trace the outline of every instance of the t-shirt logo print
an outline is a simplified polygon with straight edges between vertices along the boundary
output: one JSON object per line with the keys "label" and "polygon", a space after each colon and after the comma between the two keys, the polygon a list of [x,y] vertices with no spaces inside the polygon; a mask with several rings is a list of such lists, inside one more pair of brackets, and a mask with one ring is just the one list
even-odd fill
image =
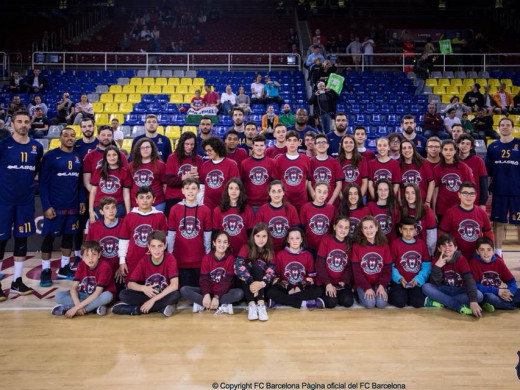
{"label": "t-shirt logo print", "polygon": [[286,218],[282,217],[273,217],[269,222],[268,226],[273,237],[276,238],[284,238],[285,234],[289,227],[288,221]]}
{"label": "t-shirt logo print", "polygon": [[444,280],[446,285],[451,286],[461,286],[463,280],[460,274],[459,275],[456,271],[450,270],[444,272]]}
{"label": "t-shirt logo print", "polygon": [[381,229],[385,235],[389,234],[391,232],[393,224],[392,225],[392,220],[388,215],[384,214],[379,214],[375,216],[375,218],[378,222],[381,228]]}
{"label": "t-shirt logo print", "polygon": [[328,256],[327,255],[326,263],[329,269],[334,272],[341,272],[344,270],[347,263],[347,257],[345,252],[339,249],[335,249],[330,252]]}
{"label": "t-shirt logo print", "polygon": [[499,288],[501,286],[502,282],[500,278],[499,274],[493,271],[486,271],[484,272],[483,273],[482,280],[481,282],[482,286]]}
{"label": "t-shirt logo print", "polygon": [[134,173],[133,179],[137,186],[140,187],[149,186],[153,183],[154,177],[153,172],[147,169],[140,169]]}
{"label": "t-shirt logo print", "polygon": [[378,253],[370,252],[362,256],[361,267],[366,274],[373,274],[380,273],[383,267],[383,259]]}
{"label": "t-shirt logo print", "polygon": [[146,286],[150,286],[159,293],[163,291],[164,289],[168,287],[168,284],[166,278],[160,273],[154,273],[146,279],[145,284]]}
{"label": "t-shirt logo print", "polygon": [[290,186],[297,186],[302,183],[303,178],[303,174],[302,170],[298,167],[290,167],[284,171],[284,181]]}
{"label": "t-shirt logo print", "polygon": [[238,215],[232,214],[225,216],[223,219],[222,225],[224,229],[224,231],[230,235],[231,236],[236,236],[241,233],[241,232],[244,227],[244,223],[242,217]]}
{"label": "t-shirt logo print", "polygon": [[217,189],[221,187],[224,181],[224,175],[222,171],[218,170],[212,170],[207,174],[206,179],[206,184],[212,189]]}
{"label": "t-shirt logo print", "polygon": [[420,254],[415,251],[409,251],[405,253],[401,256],[400,264],[406,272],[417,273],[420,271],[421,263],[422,265],[422,260]]}
{"label": "t-shirt logo print", "polygon": [[374,176],[374,182],[376,182],[379,180],[385,179],[391,181],[392,177],[392,175],[390,171],[386,169],[379,169],[375,171]]}
{"label": "t-shirt logo print", "polygon": [[178,172],[178,176],[183,176],[185,174],[189,173],[191,171],[192,165],[188,164],[183,164],[183,165],[179,167]]}
{"label": "t-shirt logo print", "polygon": [[342,169],[345,179],[345,181],[349,182],[353,182],[356,181],[359,176],[359,171],[355,166],[351,165],[347,165],[342,168]]}
{"label": "t-shirt logo print", "polygon": [[117,192],[121,187],[121,185],[118,177],[111,175],[110,174],[106,180],[105,180],[101,178],[99,183],[103,193],[108,194],[113,194]]}
{"label": "t-shirt logo print", "polygon": [[143,248],[147,247],[148,243],[148,237],[149,235],[153,230],[152,226],[145,224],[141,224],[143,225],[140,225],[135,228],[133,238],[136,245]]}
{"label": "t-shirt logo print", "polygon": [[97,286],[96,280],[95,276],[86,276],[81,280],[79,291],[82,292],[89,294],[89,295],[93,294]]}
{"label": "t-shirt logo print", "polygon": [[468,242],[472,242],[476,241],[479,237],[480,232],[480,228],[479,224],[475,221],[471,219],[465,219],[459,223],[458,232],[462,238],[464,240]]}
{"label": "t-shirt logo print", "polygon": [[402,175],[402,179],[403,185],[410,184],[415,184],[419,185],[420,184],[422,180],[421,176],[419,172],[415,170],[411,170],[406,172]]}
{"label": "t-shirt logo print", "polygon": [[216,268],[210,272],[210,276],[213,282],[216,283],[220,283],[223,278],[224,277],[226,272],[224,268],[220,267]]}
{"label": "t-shirt logo print", "polygon": [[329,184],[332,178],[332,174],[330,170],[326,167],[318,167],[314,172],[313,176],[315,181],[317,182],[319,181],[323,181]]}
{"label": "t-shirt logo print", "polygon": [[329,229],[329,220],[327,216],[322,214],[317,214],[311,218],[310,223],[309,221],[309,226],[312,232],[317,235],[323,235],[327,233]]}
{"label": "t-shirt logo print", "polygon": [[443,176],[441,181],[446,187],[449,191],[453,192],[457,192],[459,189],[462,182],[460,177],[457,174],[453,173],[449,173]]}
{"label": "t-shirt logo print", "polygon": [[249,177],[253,185],[262,185],[266,183],[269,177],[267,170],[263,167],[256,167],[250,170]]}
{"label": "t-shirt logo print", "polygon": [[192,217],[184,217],[180,222],[179,230],[180,230],[182,236],[187,239],[191,239],[197,236],[201,228],[200,227],[200,222],[198,218]]}
{"label": "t-shirt logo print", "polygon": [[115,237],[111,236],[106,236],[101,239],[99,243],[100,243],[101,249],[101,255],[106,258],[116,258],[118,255],[119,243],[119,239]]}
{"label": "t-shirt logo print", "polygon": [[295,285],[303,281],[305,274],[305,269],[304,267],[301,263],[297,262],[291,262],[287,264],[285,268],[284,275],[287,280],[291,285]]}

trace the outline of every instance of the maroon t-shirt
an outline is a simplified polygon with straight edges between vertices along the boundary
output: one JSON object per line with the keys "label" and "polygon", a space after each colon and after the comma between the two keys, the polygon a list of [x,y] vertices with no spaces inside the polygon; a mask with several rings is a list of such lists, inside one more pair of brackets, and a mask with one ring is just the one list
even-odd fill
{"label": "maroon t-shirt", "polygon": [[282,181],[285,186],[287,200],[298,209],[307,202],[307,193],[306,180],[310,180],[310,171],[309,158],[305,155],[300,153],[298,158],[294,160],[289,159],[286,154],[278,156],[275,161],[275,165],[274,178]]}
{"label": "maroon t-shirt", "polygon": [[201,181],[205,186],[204,193],[204,203],[211,211],[222,202],[222,194],[229,179],[234,178],[240,178],[240,174],[236,162],[228,158],[225,158],[217,164],[211,160],[204,162],[199,174]]}
{"label": "maroon t-shirt", "polygon": [[132,180],[130,172],[127,168],[123,167],[120,169],[108,170],[108,177],[106,180],[100,177],[101,168],[96,169],[91,178],[90,184],[97,187],[94,202],[94,206],[97,207],[101,199],[108,196],[116,199],[117,203],[124,203],[123,188],[132,188]]}
{"label": "maroon t-shirt", "polygon": [[[417,233],[414,235],[419,238],[425,242],[427,241],[427,230],[433,229],[437,229],[437,222],[435,218],[433,211],[429,206],[423,205],[426,212],[424,217],[420,220],[416,222]],[[409,208],[409,216],[416,218],[415,217],[415,209]]]}
{"label": "maroon t-shirt", "polygon": [[330,233],[331,225],[333,224],[335,213],[335,209],[333,205],[325,203],[324,205],[320,206],[315,205],[313,202],[308,202],[301,207],[300,214],[300,221],[304,228],[308,247],[314,250],[318,249],[320,241]]}
{"label": "maroon t-shirt", "polygon": [[347,185],[351,183],[355,183],[361,188],[363,179],[368,178],[368,164],[366,159],[362,158],[358,165],[356,166],[352,164],[351,160],[346,160],[341,163],[342,176],[343,180],[342,184],[342,191],[344,191]]}
{"label": "maroon t-shirt", "polygon": [[182,181],[181,177],[185,174],[190,172],[193,166],[197,167],[197,170],[199,173],[203,163],[202,157],[196,155],[196,162],[194,163],[191,156],[186,157],[180,163],[176,154],[171,154],[168,158],[166,165],[166,169],[165,173],[167,182],[169,178],[179,178],[177,186],[167,186],[165,195],[166,199],[184,199],[184,195],[182,193]]}
{"label": "maroon t-shirt", "polygon": [[97,265],[92,269],[87,266],[85,262],[80,262],[74,276],[74,281],[79,282],[78,291],[90,295],[94,293],[97,287],[102,287],[104,291],[108,291],[115,295],[116,291],[114,279],[111,266],[106,262],[100,259]]}
{"label": "maroon t-shirt", "polygon": [[241,148],[237,147],[234,152],[230,153],[231,152],[227,152],[227,158],[228,158],[236,162],[237,166],[240,167],[241,163],[249,157],[246,150]]}
{"label": "maroon t-shirt", "polygon": [[[97,168],[101,168],[104,152],[98,148],[92,150],[84,157],[83,166],[83,173],[94,173]],[[123,152],[120,151],[121,160],[124,167],[128,168],[128,162],[126,157]]]}
{"label": "maroon t-shirt", "polygon": [[165,174],[166,168],[166,164],[159,160],[154,163],[156,164],[148,163],[143,164],[136,168],[133,163],[130,164],[130,168],[133,185],[132,184],[131,195],[132,207],[138,206],[135,199],[138,189],[145,186],[151,187],[154,192],[155,200],[154,205],[155,205],[165,202],[165,195],[163,189],[163,185],[166,181]]}
{"label": "maroon t-shirt", "polygon": [[172,279],[178,277],[179,273],[178,274],[177,260],[172,254],[165,252],[163,260],[158,264],[154,264],[149,253],[143,256],[134,270],[129,277],[130,282],[142,283],[146,286],[150,286],[159,293],[166,289],[170,284]]}
{"label": "maroon t-shirt", "polygon": [[401,178],[400,169],[398,161],[391,159],[386,162],[381,162],[377,159],[374,159],[368,162],[368,175],[369,179],[375,183],[379,180],[383,179],[387,179],[393,184],[401,184]]}
{"label": "maroon t-shirt", "polygon": [[[454,287],[460,287],[465,286],[463,275],[471,272],[467,259],[461,254],[454,263],[446,264],[441,268],[442,276],[442,281],[443,285]],[[436,256],[432,262],[432,268],[436,263],[439,260]]]}
{"label": "maroon t-shirt", "polygon": [[401,186],[402,191],[404,191],[404,186],[408,184],[415,184],[419,186],[421,193],[421,197],[424,203],[426,199],[428,187],[430,182],[434,180],[434,176],[429,164],[424,163],[418,168],[415,164],[411,164],[401,163],[401,177],[402,181]]}
{"label": "maroon t-shirt", "polygon": [[268,202],[268,187],[275,169],[275,161],[267,157],[260,159],[250,157],[243,161],[242,162],[240,168],[242,180],[248,200],[248,204],[252,206],[260,206]]}
{"label": "maroon t-shirt", "polygon": [[326,285],[330,283],[336,286],[341,282],[343,282],[347,285],[352,286],[352,268],[350,252],[347,251],[346,242],[337,240],[334,236],[329,235],[321,240],[317,254],[316,265],[317,276],[316,285]]}
{"label": "maroon t-shirt", "polygon": [[290,227],[297,227],[300,223],[298,214],[294,206],[290,204],[286,204],[279,207],[274,207],[268,203],[259,208],[256,217],[256,223],[263,222],[268,225],[272,238],[275,251],[281,250],[287,231]]}
{"label": "maroon t-shirt", "polygon": [[287,153],[287,147],[285,146],[280,148],[275,145],[268,147],[265,152],[265,156],[270,158],[274,159],[280,155]]}
{"label": "maroon t-shirt", "polygon": [[312,183],[313,189],[316,182],[321,181],[326,182],[329,186],[329,193],[326,202],[328,202],[332,196],[336,186],[336,183],[343,180],[343,173],[340,165],[337,160],[331,157],[327,157],[325,160],[321,160],[316,157],[312,157],[310,161],[311,185]]}
{"label": "maroon t-shirt", "polygon": [[89,228],[86,240],[93,240],[98,242],[101,247],[101,259],[104,260],[111,265],[114,275],[119,267],[119,260],[118,255],[120,231],[123,224],[123,220],[119,219],[114,227],[107,227],[105,224],[103,218],[90,225]]}
{"label": "maroon t-shirt", "polygon": [[255,217],[252,208],[247,204],[243,213],[239,213],[237,207],[230,207],[230,209],[222,213],[220,206],[216,207],[213,212],[213,229],[227,232],[230,237],[230,247],[233,254],[237,255],[242,246],[247,242],[248,236],[248,230],[250,230],[254,227]]}
{"label": "maroon t-shirt", "polygon": [[366,216],[372,215],[370,210],[368,207],[364,206],[360,208],[354,210],[350,210],[350,214],[349,218],[350,224],[350,231],[349,236],[352,237],[356,228],[359,224],[362,218]]}
{"label": "maroon t-shirt", "polygon": [[434,169],[434,174],[436,186],[438,189],[438,193],[436,207],[436,213],[440,215],[444,215],[448,209],[460,203],[459,202],[458,192],[462,182],[467,181],[474,183],[474,179],[470,169],[465,163],[459,162],[457,166],[453,164],[445,164],[447,165],[438,164]]}
{"label": "maroon t-shirt", "polygon": [[297,254],[292,253],[285,249],[283,249],[276,253],[274,264],[275,262],[276,272],[277,276],[288,282],[292,286],[299,284],[308,277],[314,278],[315,276],[314,260],[311,254],[305,250]]}
{"label": "maroon t-shirt", "polygon": [[427,249],[425,242],[418,238],[414,243],[406,243],[402,238],[398,238],[391,243],[391,253],[395,268],[404,279],[406,282],[410,282],[420,273],[423,262],[430,262],[431,258]]}
{"label": "maroon t-shirt", "polygon": [[367,206],[369,209],[371,214],[378,222],[382,230],[386,237],[388,242],[392,242],[396,238],[397,234],[397,225],[400,220],[400,210],[396,207],[389,215],[386,207],[377,205],[377,202],[368,202]]}
{"label": "maroon t-shirt", "polygon": [[352,261],[355,288],[360,287],[365,291],[372,288],[375,285],[382,285],[386,287],[389,283],[391,279],[392,265],[392,259],[389,247],[386,243],[382,246],[353,244]]}
{"label": "maroon t-shirt", "polygon": [[476,155],[472,155],[462,161],[471,169],[476,187],[476,192],[477,194],[475,202],[476,205],[481,205],[480,200],[480,178],[488,176],[486,167],[484,162],[482,158]]}

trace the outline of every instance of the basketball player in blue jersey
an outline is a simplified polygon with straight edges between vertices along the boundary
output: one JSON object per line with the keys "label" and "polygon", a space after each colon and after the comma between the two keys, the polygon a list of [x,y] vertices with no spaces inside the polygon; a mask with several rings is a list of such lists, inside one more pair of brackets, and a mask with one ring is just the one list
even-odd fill
{"label": "basketball player in blue jersey", "polygon": [[77,231],[79,215],[85,213],[85,194],[80,177],[82,168],[82,161],[78,152],[74,150],[75,132],[72,128],[66,127],[60,131],[60,147],[49,151],[44,155],[39,179],[40,185],[40,195],[44,217],[42,233],[43,241],[41,249],[42,255],[42,270],[40,282],[40,286],[47,287],[52,285],[50,261],[55,237],[62,236],[61,247],[61,266],[58,272],[58,278],[73,279],[74,274],[69,265],[72,250],[73,238]]}
{"label": "basketball player in blue jersey", "polygon": [[[12,119],[13,135],[0,142],[0,270],[4,257],[6,245],[13,231],[14,241],[14,274],[10,292],[22,295],[30,295],[33,291],[22,282],[23,263],[26,257],[27,249],[27,238],[35,233],[34,217],[35,207],[34,201],[35,177],[39,173],[43,151],[42,145],[28,136],[31,121],[29,113],[25,111],[14,112]],[[6,299],[0,284],[0,302]]]}
{"label": "basketball player in blue jersey", "polygon": [[148,114],[145,119],[145,134],[135,137],[132,141],[132,151],[135,145],[140,139],[145,138],[151,139],[156,144],[159,155],[162,161],[166,163],[169,156],[172,152],[172,148],[171,143],[168,137],[162,135],[157,132],[158,126],[158,120],[156,115],[152,114]]}
{"label": "basketball player in blue jersey", "polygon": [[494,223],[494,233],[496,241],[495,250],[498,256],[502,257],[502,246],[505,235],[505,226],[508,222],[517,226],[518,238],[520,242],[520,139],[516,138],[512,135],[514,124],[511,118],[506,117],[499,121],[498,128],[500,135],[500,139],[495,141],[489,145],[486,160],[486,165],[491,184],[490,188],[493,195],[492,200],[492,209],[490,218]]}

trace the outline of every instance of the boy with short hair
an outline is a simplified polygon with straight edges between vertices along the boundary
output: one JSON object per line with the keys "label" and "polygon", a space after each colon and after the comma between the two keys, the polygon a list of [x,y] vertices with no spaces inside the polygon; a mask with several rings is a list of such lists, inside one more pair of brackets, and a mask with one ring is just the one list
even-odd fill
{"label": "boy with short hair", "polygon": [[173,313],[175,309],[175,305],[180,298],[177,262],[176,258],[171,254],[166,252],[166,235],[163,231],[155,230],[149,234],[147,247],[149,254],[145,254],[140,260],[137,266],[129,276],[128,288],[124,290],[120,293],[120,298],[122,302],[115,305],[112,309],[113,314],[121,314],[134,315],[147,314],[151,312],[160,312],[166,317],[170,317]]}
{"label": "boy with short hair", "polygon": [[314,187],[318,181],[324,181],[331,187],[326,201],[330,204],[335,204],[336,200],[339,200],[339,197],[342,190],[342,183],[344,176],[342,169],[336,158],[333,158],[328,155],[329,141],[326,134],[317,134],[315,140],[316,156],[310,159],[310,165],[311,181],[308,189],[312,200],[314,197]]}
{"label": "boy with short hair", "polygon": [[73,282],[69,291],[60,291],[56,292],[55,301],[59,304],[50,311],[54,315],[64,315],[68,318],[72,318],[77,315],[84,315],[95,310],[97,314],[102,316],[106,314],[106,306],[113,300],[116,291],[111,268],[109,264],[101,259],[101,249],[99,244],[95,241],[87,241],[82,244],[81,251],[82,261],[78,266]]}
{"label": "boy with short hair", "polygon": [[483,296],[481,292],[477,290],[475,282],[472,276],[471,270],[466,259],[457,248],[456,241],[452,236],[445,234],[438,239],[437,248],[440,253],[439,256],[434,259],[429,283],[424,284],[422,290],[427,297],[425,304],[426,307],[446,307],[462,314],[478,317],[482,317],[482,308],[477,304],[483,300]]}
{"label": "boy with short hair", "polygon": [[494,253],[495,250],[493,242],[489,237],[482,237],[476,240],[476,252],[472,257],[469,264],[478,289],[484,296],[484,302],[482,306],[485,312],[492,312],[496,309],[512,310],[516,307],[520,307],[520,291],[517,287],[516,280],[506,265],[503,259]]}
{"label": "boy with short hair", "polygon": [[371,150],[367,148],[366,149],[365,142],[367,138],[366,129],[364,126],[356,126],[355,130],[354,131],[354,136],[358,150],[363,157],[365,157],[368,163],[369,161],[375,159],[375,153]]}
{"label": "boy with short hair", "polygon": [[279,123],[275,126],[273,131],[273,135],[275,139],[275,144],[267,148],[265,152],[265,156],[274,159],[279,155],[281,155],[287,152],[286,137],[287,129],[285,125]]}

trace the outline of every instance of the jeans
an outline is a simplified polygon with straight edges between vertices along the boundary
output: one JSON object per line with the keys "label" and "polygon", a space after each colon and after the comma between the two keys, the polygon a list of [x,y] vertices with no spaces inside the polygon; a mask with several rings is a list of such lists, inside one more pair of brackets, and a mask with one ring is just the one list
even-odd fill
{"label": "jeans", "polygon": [[[181,293],[182,297],[190,301],[198,304],[202,306],[203,296],[200,288],[198,287],[185,286],[181,288]],[[232,304],[239,301],[243,298],[244,294],[242,289],[236,288],[231,288],[228,292],[222,295],[219,299],[219,304]]]}
{"label": "jeans", "polygon": [[424,90],[426,80],[421,78],[416,78],[416,80],[417,88],[415,92],[415,96],[423,95],[422,94]]}
{"label": "jeans", "polygon": [[520,304],[520,289],[518,289],[514,295],[512,302],[507,302],[501,298],[497,294],[489,293],[484,293],[484,302],[487,302],[493,305],[496,309],[513,310],[516,306],[516,305]]}
{"label": "jeans", "polygon": [[[358,286],[357,291],[359,299],[361,305],[368,309],[371,309],[375,307],[380,308],[385,308],[388,304],[388,302],[383,300],[380,296],[376,295],[374,299],[366,299],[365,296],[365,292],[366,291],[359,287]],[[378,287],[379,286],[372,286],[372,288],[376,293]],[[385,288],[385,292],[388,292],[387,288]]]}
{"label": "jeans", "polygon": [[320,115],[320,116],[323,132],[326,134],[330,132],[331,130],[332,121],[330,115],[327,113]]}
{"label": "jeans", "polygon": [[[469,298],[466,292],[466,288],[464,287],[447,286],[447,285],[436,286],[430,283],[425,283],[422,288],[423,294],[435,301],[442,303],[447,307],[455,311],[459,312],[462,306],[469,305]],[[483,294],[479,291],[477,291],[477,302],[481,302],[483,299]]]}
{"label": "jeans", "polygon": [[429,138],[433,136],[437,136],[438,137],[442,140],[451,138],[451,137],[446,131],[442,130],[436,130],[438,131],[430,130],[423,130],[423,133],[424,137]]}
{"label": "jeans", "polygon": [[[112,302],[113,298],[113,294],[108,291],[103,291],[96,299],[84,307],[86,312],[91,312],[95,310],[101,306],[105,306]],[[59,304],[72,307],[75,306],[74,302],[71,296],[70,291],[58,291],[55,296],[55,301]],[[86,299],[91,296],[89,294],[82,292],[78,292],[79,297],[80,301],[84,301]]]}
{"label": "jeans", "polygon": [[229,115],[230,112],[233,107],[233,104],[229,102],[225,101],[227,102],[221,102],[221,105],[220,110],[221,114],[225,115]]}

